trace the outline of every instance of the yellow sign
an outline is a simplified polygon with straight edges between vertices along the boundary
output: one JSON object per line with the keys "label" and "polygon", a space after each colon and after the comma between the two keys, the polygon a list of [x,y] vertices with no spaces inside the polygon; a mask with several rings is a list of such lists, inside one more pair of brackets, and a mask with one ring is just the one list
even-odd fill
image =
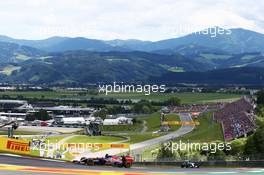
{"label": "yellow sign", "polygon": [[13,153],[20,154],[30,154],[30,146],[29,141],[15,139],[5,138],[0,138],[0,151]]}
{"label": "yellow sign", "polygon": [[172,121],[165,121],[167,122],[162,122],[162,125],[200,125],[200,122],[196,121],[186,122]]}

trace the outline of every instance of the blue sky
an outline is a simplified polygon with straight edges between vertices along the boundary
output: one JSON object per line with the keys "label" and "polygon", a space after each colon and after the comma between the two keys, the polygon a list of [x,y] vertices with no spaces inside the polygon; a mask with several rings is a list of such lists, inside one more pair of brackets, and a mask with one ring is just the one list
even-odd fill
{"label": "blue sky", "polygon": [[243,28],[259,32],[264,33],[264,17],[263,13],[264,5],[264,1],[256,0],[132,0],[36,0],[0,0],[0,34],[17,38],[32,39],[41,39],[53,36],[69,36],[73,37],[80,36],[91,38],[110,40],[111,39],[132,39],[151,40],[153,41],[181,36],[191,32],[214,26],[220,26],[226,28]]}

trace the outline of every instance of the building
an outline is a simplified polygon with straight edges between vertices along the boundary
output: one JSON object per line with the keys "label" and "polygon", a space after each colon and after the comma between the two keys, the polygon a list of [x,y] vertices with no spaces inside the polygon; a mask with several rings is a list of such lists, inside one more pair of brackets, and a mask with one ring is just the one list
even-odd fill
{"label": "building", "polygon": [[133,123],[131,118],[121,117],[119,117],[115,119],[106,119],[103,121],[103,125],[132,125]]}

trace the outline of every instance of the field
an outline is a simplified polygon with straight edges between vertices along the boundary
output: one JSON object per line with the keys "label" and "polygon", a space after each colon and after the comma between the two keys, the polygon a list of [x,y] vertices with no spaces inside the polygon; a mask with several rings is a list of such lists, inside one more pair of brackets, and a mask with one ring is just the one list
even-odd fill
{"label": "field", "polygon": [[[158,131],[160,128],[160,114],[158,113],[154,113],[152,116],[146,117],[141,118],[141,119],[146,121],[147,132],[149,132]],[[178,115],[174,114],[169,114],[165,116],[166,121],[180,121],[180,119]],[[172,127],[171,125],[171,130],[169,131],[174,131],[180,128],[180,125],[173,125]]]}
{"label": "field", "polygon": [[[180,140],[184,143],[192,142],[194,143],[198,142],[200,143],[218,141],[224,141],[223,139],[223,135],[221,125],[212,121],[212,113],[206,113],[197,120],[200,122],[200,125],[196,126],[196,128],[190,133],[178,138],[173,141],[175,142],[179,142]],[[156,146],[149,148],[145,149],[142,153],[142,158],[143,156],[144,160],[149,160],[153,161],[154,158],[155,160],[155,156],[152,155],[152,153],[157,152],[161,145],[156,145]]]}
{"label": "field", "polygon": [[21,68],[18,66],[13,66],[9,65],[11,66],[7,66],[2,70],[1,74],[2,73],[6,75],[11,75],[13,71],[18,70]]}
{"label": "field", "polygon": [[136,123],[132,125],[115,125],[105,126],[101,126],[101,130],[104,132],[110,132],[108,131],[115,132],[140,132],[142,129],[143,128],[142,123],[136,122],[138,123]]}
{"label": "field", "polygon": [[[18,131],[20,130],[16,131],[15,129],[14,134],[15,136],[26,135],[33,135],[44,134],[42,132],[38,132],[28,131]],[[7,131],[1,130],[0,131],[0,135],[4,135],[7,136]]]}
{"label": "field", "polygon": [[34,99],[32,98],[41,99],[59,99],[57,98],[66,99],[70,99],[83,100],[93,98],[101,98],[108,99],[112,98],[117,99],[130,99],[139,100],[141,99],[157,101],[163,101],[167,100],[171,97],[175,96],[181,99],[182,103],[188,104],[191,103],[202,103],[215,102],[230,101],[235,100],[241,97],[242,95],[237,94],[221,93],[193,93],[189,92],[179,93],[155,93],[149,95],[145,95],[141,93],[111,93],[107,95],[104,94],[92,95],[89,94],[84,91],[29,91],[1,91],[0,96],[8,96],[14,98],[22,97],[23,96],[25,98],[29,98]]}
{"label": "field", "polygon": [[219,141],[223,141],[223,135],[221,125],[220,123],[217,123],[212,120],[212,113],[207,113],[198,118],[198,120],[200,123],[192,132],[182,137],[180,137],[175,141],[180,140],[185,141],[204,142]]}
{"label": "field", "polygon": [[143,94],[135,93],[118,93],[106,95],[102,94],[99,95],[99,97],[106,98],[126,99],[141,99],[157,101],[163,101],[167,100],[171,97],[177,97],[181,99],[182,103],[203,103],[213,101],[220,101],[228,99],[231,100],[237,99],[241,97],[241,95],[234,94],[214,93],[196,93],[187,92],[183,93],[160,93],[152,94],[148,96]]}
{"label": "field", "polygon": [[[187,104],[195,104],[219,102],[228,101],[232,101],[241,98],[242,95],[237,94],[217,93],[190,93],[192,92],[161,94],[152,94],[148,96],[138,93],[114,93],[107,95],[103,94],[93,95],[83,91],[6,91],[1,91],[0,96],[11,97],[15,99],[21,99],[22,95],[26,99],[67,99],[86,100],[92,98],[103,98],[108,99],[112,98],[117,99],[123,99],[140,100],[142,99],[156,101],[165,101],[172,97],[177,97],[181,99],[182,103]],[[154,131],[158,131],[160,128],[160,113],[156,112],[147,116],[140,116],[136,119],[139,121],[132,125],[106,126],[102,126],[103,133],[110,133],[118,136],[96,136],[90,137],[83,135],[78,135],[71,137],[68,135],[55,136],[47,138],[46,141],[53,143],[59,142],[64,143],[102,143],[123,142],[132,144],[155,138],[163,135],[166,133],[153,134]],[[209,142],[218,140],[223,142],[223,137],[221,125],[212,121],[211,113],[206,113],[197,120],[201,123],[192,132],[174,140],[177,141],[181,140],[185,142]],[[164,117],[166,121],[180,121],[179,115],[173,114],[168,114]],[[15,135],[35,135],[41,133],[33,132],[23,132],[15,131]],[[74,157],[68,151],[65,155],[66,159],[70,160]],[[171,126],[170,132],[179,129],[181,125]],[[147,156],[154,148],[147,148],[144,152],[148,152]],[[32,155],[38,156],[40,151],[33,151]],[[6,132],[0,130],[0,134],[6,134]],[[160,145],[156,145],[155,149],[159,148]],[[125,138],[129,138],[128,142]],[[107,105],[113,105],[112,103]]]}
{"label": "field", "polygon": [[93,137],[89,136],[76,136],[72,138],[67,140],[67,143],[108,143],[122,141],[123,139],[118,137],[108,136],[91,136]]}
{"label": "field", "polygon": [[148,133],[149,134],[124,134],[121,136],[125,136],[129,138],[131,140],[128,142],[126,142],[132,144],[141,142],[152,139],[156,138],[160,136],[163,136],[161,135],[152,134]]}

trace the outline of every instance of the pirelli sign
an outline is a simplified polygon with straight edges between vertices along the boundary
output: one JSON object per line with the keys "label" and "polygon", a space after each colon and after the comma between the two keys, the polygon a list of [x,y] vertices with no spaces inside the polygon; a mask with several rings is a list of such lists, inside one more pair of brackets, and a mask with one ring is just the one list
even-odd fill
{"label": "pirelli sign", "polygon": [[16,139],[4,138],[0,138],[0,151],[5,152],[15,153],[18,154],[30,154],[30,146],[29,141],[22,140]]}

